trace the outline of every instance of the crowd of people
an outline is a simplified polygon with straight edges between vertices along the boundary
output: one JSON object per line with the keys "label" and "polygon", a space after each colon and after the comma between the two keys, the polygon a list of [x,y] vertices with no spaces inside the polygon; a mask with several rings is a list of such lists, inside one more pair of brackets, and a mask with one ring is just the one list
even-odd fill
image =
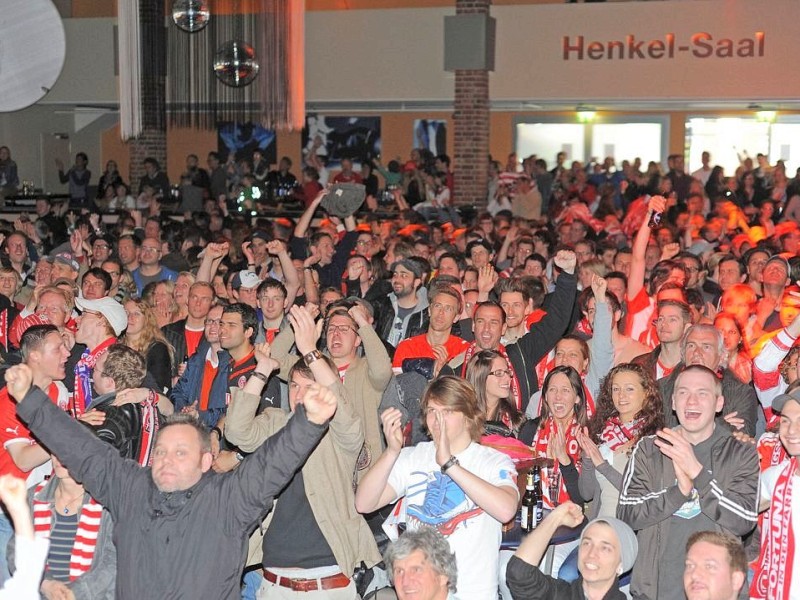
{"label": "crowd of people", "polygon": [[[6,384],[0,392],[0,477],[0,498],[0,575],[15,598],[318,598],[397,597],[401,600],[579,598],[699,599],[800,598],[800,578],[793,577],[800,436],[800,254],[800,182],[760,155],[727,177],[706,152],[700,170],[686,174],[682,155],[669,156],[666,173],[655,163],[571,162],[562,152],[551,169],[543,157],[489,161],[485,210],[461,211],[448,157],[414,149],[408,157],[328,174],[318,156],[306,153],[300,183],[286,157],[271,171],[261,155],[227,160],[209,152],[207,170],[190,154],[176,194],[152,157],[135,198],[111,160],[95,186],[83,152],[68,171],[58,165],[72,200],[60,205],[38,198],[34,213],[0,226],[0,356]],[[521,485],[531,464],[540,472],[545,519],[517,545],[503,543],[519,511]],[[17,175],[6,147],[0,150],[7,185]],[[279,206],[297,205],[299,218],[265,215]],[[354,184],[363,184],[366,201],[344,201]],[[568,541],[551,539],[564,526],[580,532]]]}

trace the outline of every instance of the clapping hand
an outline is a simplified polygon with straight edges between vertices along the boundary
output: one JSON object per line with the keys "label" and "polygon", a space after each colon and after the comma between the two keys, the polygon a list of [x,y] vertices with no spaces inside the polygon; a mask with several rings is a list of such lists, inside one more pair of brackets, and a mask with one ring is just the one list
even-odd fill
{"label": "clapping hand", "polygon": [[383,432],[387,443],[387,449],[399,453],[403,446],[404,440],[402,421],[402,414],[400,410],[396,408],[387,408],[381,415],[381,420]]}
{"label": "clapping hand", "polygon": [[434,413],[434,424],[431,429],[431,433],[436,450],[435,457],[437,464],[441,467],[450,459],[452,455],[447,434],[447,422],[443,410],[433,409]]}
{"label": "clapping hand", "polygon": [[294,305],[290,309],[288,319],[294,331],[296,345],[301,355],[305,355],[317,348],[316,347],[317,341],[321,332],[315,323],[314,319],[306,308]]}
{"label": "clapping hand", "polygon": [[605,462],[596,443],[592,440],[586,427],[579,430],[576,436],[579,445],[586,456],[586,457],[590,459],[595,467],[596,467]]}
{"label": "clapping hand", "polygon": [[566,449],[566,438],[563,429],[556,424],[554,424],[554,430],[548,442],[548,456],[559,461],[560,464],[564,465],[568,465],[571,461]]}
{"label": "clapping hand", "polygon": [[271,347],[269,343],[265,342],[260,344],[255,345],[254,350],[257,367],[263,374],[268,374],[280,368],[278,361],[271,357]]}
{"label": "clapping hand", "polygon": [[688,496],[693,486],[693,481],[702,471],[702,464],[697,460],[692,446],[689,441],[685,439],[680,429],[676,430],[666,428],[658,431],[657,436],[654,443],[664,455],[672,460],[679,486],[683,494]]}

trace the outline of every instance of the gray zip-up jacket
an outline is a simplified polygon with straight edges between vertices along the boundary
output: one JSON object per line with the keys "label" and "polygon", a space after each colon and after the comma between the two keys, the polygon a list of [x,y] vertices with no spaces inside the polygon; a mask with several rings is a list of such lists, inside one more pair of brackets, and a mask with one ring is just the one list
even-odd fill
{"label": "gray zip-up jacket", "polygon": [[[636,531],[639,544],[639,551],[633,572],[631,590],[633,597],[654,600],[658,598],[658,576],[659,566],[670,530],[670,518],[689,498],[682,493],[677,484],[672,460],[664,456],[654,443],[655,436],[647,436],[636,443],[623,476],[623,484],[616,516]],[[726,427],[717,426],[712,434],[711,465],[706,465],[693,483],[698,493],[701,511],[715,523],[717,531],[726,531],[737,536],[744,536],[757,525],[759,462],[755,446],[736,440]]]}
{"label": "gray zip-up jacket", "polygon": [[53,404],[41,390],[33,386],[16,410],[38,439],[54,453],[91,495],[111,513],[115,524],[114,540],[117,548],[117,599],[169,598],[173,600],[216,599],[240,599],[240,577],[246,556],[248,536],[261,521],[273,501],[311,452],[327,430],[327,425],[319,426],[307,420],[303,406],[299,406],[284,428],[271,437],[233,471],[225,474],[206,472],[197,484],[186,490],[169,493],[159,492],[153,481],[150,468],[142,468],[136,462],[121,458],[117,450],[98,439],[83,426]]}

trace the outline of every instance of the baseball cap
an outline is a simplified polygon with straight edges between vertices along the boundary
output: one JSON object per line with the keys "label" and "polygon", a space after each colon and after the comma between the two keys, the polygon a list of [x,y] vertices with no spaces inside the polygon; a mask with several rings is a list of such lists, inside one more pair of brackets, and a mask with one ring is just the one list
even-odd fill
{"label": "baseball cap", "polygon": [[59,263],[64,264],[72,268],[76,272],[80,270],[80,266],[71,253],[66,252],[57,254],[53,258],[53,263]]}
{"label": "baseball cap", "polygon": [[243,270],[236,273],[233,278],[231,284],[233,289],[237,290],[243,287],[247,289],[257,287],[261,282],[260,278],[253,271]]}
{"label": "baseball cap", "polygon": [[773,411],[778,412],[782,412],[785,406],[788,401],[793,400],[799,404],[800,404],[800,387],[795,389],[788,393],[781,394],[774,399],[771,407]]}
{"label": "baseball cap", "polygon": [[76,307],[82,311],[86,310],[96,312],[101,314],[107,319],[117,337],[127,328],[128,321],[127,315],[122,305],[113,299],[108,297],[92,300],[79,297],[75,299]]}
{"label": "baseball cap", "polygon": [[260,239],[266,242],[271,241],[271,236],[266,232],[262,230],[255,230],[251,235],[251,239]]}
{"label": "baseball cap", "polygon": [[391,265],[390,271],[394,273],[397,267],[401,266],[414,274],[415,278],[422,278],[422,270],[420,265],[414,261],[407,259],[402,259],[395,262]]}

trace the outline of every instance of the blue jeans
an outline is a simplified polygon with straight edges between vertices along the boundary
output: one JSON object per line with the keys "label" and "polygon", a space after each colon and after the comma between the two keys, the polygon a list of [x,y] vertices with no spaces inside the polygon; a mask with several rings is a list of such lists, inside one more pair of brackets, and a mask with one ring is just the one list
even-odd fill
{"label": "blue jeans", "polygon": [[256,600],[256,595],[264,580],[261,570],[261,568],[256,568],[244,574],[243,581],[242,596],[242,600]]}
{"label": "blue jeans", "polygon": [[5,512],[0,511],[0,587],[10,576],[7,558],[7,549],[10,541],[14,534],[13,526]]}
{"label": "blue jeans", "polygon": [[558,573],[558,578],[571,583],[579,577],[578,566],[578,548],[576,547],[567,557],[562,564]]}

